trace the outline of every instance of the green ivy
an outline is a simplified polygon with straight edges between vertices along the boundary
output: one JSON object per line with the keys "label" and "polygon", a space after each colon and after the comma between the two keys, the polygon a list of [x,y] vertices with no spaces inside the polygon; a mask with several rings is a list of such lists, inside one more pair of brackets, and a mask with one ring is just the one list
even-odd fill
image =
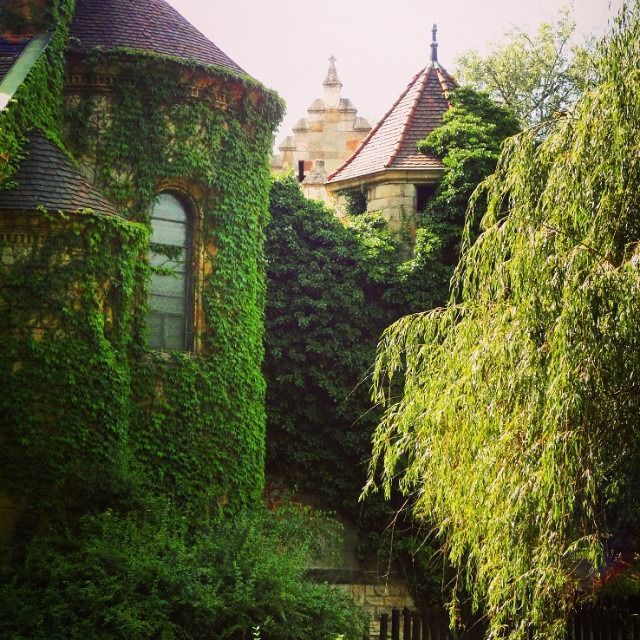
{"label": "green ivy", "polygon": [[[101,216],[89,211],[70,214],[43,211],[22,214],[44,238],[25,249],[2,247],[0,303],[0,457],[0,489],[11,497],[20,515],[10,542],[0,555],[0,635],[16,638],[247,638],[252,627],[260,627],[263,638],[361,638],[363,622],[346,597],[325,585],[315,585],[305,578],[313,522],[265,513],[259,508],[264,483],[265,387],[262,371],[265,283],[264,232],[268,219],[268,159],[273,128],[283,113],[280,99],[250,78],[138,52],[98,52],[83,61],[88,78],[106,67],[118,79],[105,101],[90,87],[68,94],[63,115],[61,104],[65,37],[73,3],[54,3],[57,34],[0,121],[0,153],[12,159],[3,168],[7,189],[29,129],[40,128],[55,142],[65,139],[77,159],[95,171],[97,186],[127,218]],[[205,327],[197,353],[151,351],[146,345],[145,322],[149,213],[159,190],[167,183],[189,190],[198,216],[197,232],[210,264],[200,290]],[[191,82],[202,73],[217,81],[216,93],[202,86],[199,98],[192,97]]]}
{"label": "green ivy", "polygon": [[263,351],[264,260],[263,249],[268,193],[268,168],[266,163],[274,123],[279,119],[282,105],[276,96],[262,90],[261,101],[254,106],[255,82],[227,75],[223,86],[229,107],[227,111],[208,106],[213,97],[203,88],[199,99],[193,99],[183,74],[196,72],[170,61],[122,52],[107,57],[95,56],[92,65],[107,64],[129,82],[116,83],[106,128],[96,133],[87,115],[93,108],[91,92],[73,101],[69,126],[78,153],[86,152],[97,135],[101,146],[95,161],[97,181],[104,193],[133,219],[149,224],[149,212],[162,183],[183,183],[185,177],[199,192],[194,194],[200,220],[201,245],[216,247],[211,257],[212,273],[203,284],[202,299],[206,327],[198,354],[149,354],[141,344],[133,376],[132,450],[148,488],[169,494],[196,513],[228,501],[237,506],[255,503],[261,495],[264,481],[264,384],[260,368]]}
{"label": "green ivy", "polygon": [[[79,159],[92,161],[98,186],[128,218],[128,222],[92,215],[71,216],[63,223],[52,213],[47,240],[3,272],[3,286],[12,304],[2,309],[3,337],[2,367],[8,384],[3,395],[6,446],[3,480],[22,497],[39,494],[18,481],[31,473],[33,483],[49,487],[40,494],[60,503],[75,492],[72,487],[92,488],[91,476],[106,486],[126,469],[130,479],[149,492],[168,495],[194,515],[204,515],[228,501],[233,508],[255,503],[261,496],[264,480],[264,383],[260,369],[263,351],[264,262],[263,249],[268,193],[268,158],[273,128],[283,112],[280,99],[250,78],[147,55],[97,53],[84,61],[89,78],[98,65],[106,65],[120,79],[109,98],[110,110],[106,125],[98,130],[91,116],[97,104],[90,88],[68,100],[62,136],[62,89],[66,40],[74,3],[60,0],[50,8],[56,27],[53,39],[8,108],[0,116],[0,152],[12,161],[1,165],[7,189],[29,129],[40,128],[55,142],[64,137]],[[148,351],[145,342],[146,233],[150,209],[162,183],[187,181],[194,189],[201,245],[216,248],[210,257],[212,268],[202,285],[202,303],[206,326],[198,354],[159,354]],[[128,295],[110,310],[118,332],[108,336],[104,318],[100,318],[104,281]],[[225,99],[228,109],[216,107],[206,87],[198,99],[192,98],[190,80],[202,72],[219,81],[216,100]],[[76,290],[82,287],[81,305],[73,302]],[[36,341],[33,325],[45,326]],[[99,142],[99,154],[85,156]],[[105,460],[124,465],[116,471]],[[21,470],[23,460],[37,461]]]}
{"label": "green ivy", "polygon": [[[271,191],[271,222],[267,234],[268,288],[265,374],[268,381],[267,403],[268,433],[267,442],[269,469],[300,489],[313,492],[326,507],[348,512],[358,511],[357,499],[365,477],[366,460],[375,416],[367,414],[369,384],[366,374],[374,356],[377,336],[394,316],[380,305],[381,287],[368,273],[358,258],[365,249],[354,230],[344,227],[333,213],[319,203],[305,199],[296,181],[292,177],[274,181]],[[380,264],[394,254],[393,244],[389,243],[378,247],[370,246],[371,262]]]}
{"label": "green ivy", "polygon": [[49,44],[30,72],[27,78],[13,97],[7,108],[0,112],[0,189],[10,187],[10,180],[23,156],[22,151],[28,131],[33,128],[37,128],[45,132],[48,137],[60,143],[60,123],[62,103],[62,89],[64,73],[64,58],[69,26],[75,3],[75,0],[57,0],[50,3],[46,24],[52,28],[52,35]]}
{"label": "green ivy", "polygon": [[44,241],[23,251],[5,246],[2,279],[0,383],[3,390],[0,407],[3,455],[0,470],[0,485],[8,494],[28,501],[30,514],[71,506],[75,508],[99,491],[107,491],[125,476],[128,456],[131,370],[128,354],[136,335],[133,312],[139,295],[139,283],[146,271],[143,260],[148,232],[141,225],[90,213],[68,216],[40,211],[48,225]]}

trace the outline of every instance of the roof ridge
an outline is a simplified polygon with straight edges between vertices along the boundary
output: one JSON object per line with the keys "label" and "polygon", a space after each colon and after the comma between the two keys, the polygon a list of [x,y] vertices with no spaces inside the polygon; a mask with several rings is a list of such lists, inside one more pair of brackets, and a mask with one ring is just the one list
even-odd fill
{"label": "roof ridge", "polygon": [[344,169],[358,156],[360,152],[367,144],[370,140],[381,127],[412,87],[420,75],[425,70],[421,70],[412,78],[405,89],[383,116],[369,132],[368,134],[349,158],[333,172],[327,177],[327,181],[331,181],[336,175]]}
{"label": "roof ridge", "polygon": [[[410,112],[406,119],[400,136],[394,151],[389,159],[383,167],[388,168],[393,164],[399,153],[406,138],[409,128],[413,122],[414,116],[421,97],[425,89],[431,68],[426,67],[417,75],[423,75],[421,85],[417,93]],[[414,78],[415,81],[418,78]]]}
{"label": "roof ridge", "polygon": [[439,81],[443,94],[447,100],[450,109],[452,105],[448,95],[450,93],[451,89],[447,83],[450,83],[455,89],[458,85],[456,80],[438,64],[435,68],[437,77]]}

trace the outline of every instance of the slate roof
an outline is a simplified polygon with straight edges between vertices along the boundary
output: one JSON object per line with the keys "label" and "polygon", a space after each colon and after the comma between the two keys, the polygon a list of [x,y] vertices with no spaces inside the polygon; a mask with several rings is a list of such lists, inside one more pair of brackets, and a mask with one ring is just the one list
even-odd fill
{"label": "slate roof", "polygon": [[361,177],[391,169],[412,170],[439,168],[443,166],[438,158],[418,152],[415,144],[441,124],[442,116],[449,107],[445,93],[457,86],[456,81],[436,61],[414,76],[404,91],[390,109],[370,132],[353,155],[328,177],[329,183]]}
{"label": "slate roof", "polygon": [[108,50],[122,48],[149,51],[168,56],[181,58],[207,65],[215,65],[246,75],[245,71],[193,26],[177,11],[164,0],[78,0],[70,30],[70,51],[85,53],[96,48]]}
{"label": "slate roof", "polygon": [[17,185],[10,190],[0,191],[0,210],[35,210],[41,206],[51,211],[76,212],[83,209],[91,209],[98,213],[113,216],[118,214],[114,206],[110,203],[80,175],[63,153],[40,133],[32,132],[24,148],[26,154],[12,180]]}
{"label": "slate roof", "polygon": [[16,42],[10,42],[4,39],[0,38],[0,80],[1,82],[12,65],[19,56],[26,44],[26,42],[14,43]]}

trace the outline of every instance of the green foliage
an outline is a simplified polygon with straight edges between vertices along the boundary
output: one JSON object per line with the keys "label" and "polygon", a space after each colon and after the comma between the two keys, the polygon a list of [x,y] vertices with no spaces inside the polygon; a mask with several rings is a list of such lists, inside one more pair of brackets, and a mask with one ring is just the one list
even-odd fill
{"label": "green foliage", "polygon": [[390,275],[385,268],[394,268],[393,245],[380,235],[369,234],[368,243],[361,243],[355,231],[342,225],[331,212],[315,201],[306,200],[294,178],[273,181],[271,192],[271,223],[267,230],[268,282],[265,375],[268,381],[267,394],[268,433],[267,442],[269,467],[303,490],[313,490],[324,503],[334,509],[353,511],[366,471],[366,463],[373,417],[365,415],[369,404],[367,373],[374,354],[377,336],[392,318],[392,312],[380,303]]}
{"label": "green foliage", "polygon": [[[2,446],[0,485],[21,511],[11,544],[4,550],[0,601],[1,635],[16,638],[248,638],[252,627],[260,626],[262,639],[362,637],[362,621],[344,595],[305,579],[315,522],[291,512],[274,516],[241,509],[260,502],[264,469],[264,383],[261,373],[264,291],[264,228],[267,219],[268,159],[272,127],[281,114],[281,102],[251,80],[225,76],[220,84],[230,109],[212,108],[213,89],[194,101],[183,75],[194,70],[153,57],[100,54],[86,64],[88,76],[102,63],[129,81],[115,85],[108,119],[91,118],[97,105],[88,87],[85,95],[70,98],[64,125],[77,157],[91,161],[100,187],[131,221],[86,214],[34,213],[48,223],[45,241],[3,261],[2,292],[6,299],[0,310],[3,347],[0,359]],[[161,185],[177,184],[184,188],[188,178],[197,211],[195,226],[213,268],[203,276],[201,298],[206,327],[198,354],[148,352],[144,334],[144,288],[149,272],[147,261],[148,212]],[[15,109],[16,145],[31,126],[45,123],[27,110]],[[58,138],[60,84],[51,88],[50,136]],[[34,96],[47,95],[41,85],[47,71],[29,78]]]}
{"label": "green foliage", "polygon": [[260,370],[263,351],[264,259],[262,255],[267,206],[268,172],[266,161],[273,123],[280,117],[281,103],[276,96],[261,89],[259,102],[254,99],[259,86],[252,80],[229,76],[218,90],[226,93],[229,109],[212,108],[211,103],[220,99],[213,88],[203,88],[197,101],[191,97],[191,89],[182,66],[153,56],[137,57],[126,53],[93,59],[88,75],[99,64],[109,63],[119,76],[131,79],[115,86],[107,125],[96,131],[96,119],[87,117],[94,107],[90,90],[78,100],[69,100],[73,110],[67,124],[77,154],[87,153],[98,136],[101,150],[95,159],[97,180],[103,191],[132,218],[148,224],[149,212],[162,183],[192,190],[199,243],[206,248],[202,258],[212,261],[211,273],[204,278],[199,293],[206,327],[197,354],[140,354],[133,373],[133,398],[131,428],[131,448],[146,486],[153,491],[166,492],[197,517],[216,504],[236,508],[259,501],[262,492],[264,457],[264,384]]}
{"label": "green foliage", "polygon": [[31,70],[28,77],[18,90],[7,107],[0,114],[0,189],[6,188],[22,157],[22,148],[26,140],[26,135],[31,128],[39,128],[51,138],[59,141],[59,127],[62,98],[62,87],[64,71],[64,55],[68,33],[68,28],[74,5],[74,0],[58,0],[50,3],[51,18],[55,25],[49,45]]}
{"label": "green foliage", "polygon": [[[462,230],[469,199],[479,183],[494,171],[502,142],[518,131],[517,121],[507,109],[496,104],[485,94],[465,88],[452,91],[449,97],[452,106],[443,116],[443,124],[417,144],[422,152],[430,152],[441,158],[445,168],[443,176],[419,221],[413,256],[400,267],[400,298],[406,300],[405,313],[441,306],[448,297],[450,280],[458,260]],[[482,214],[482,205],[478,202],[476,206],[477,217]]]}
{"label": "green foliage", "polygon": [[[130,220],[85,214],[32,213],[36,238],[31,248],[3,247],[0,363],[2,439],[1,487],[12,499],[19,516],[12,540],[2,551],[0,614],[3,635],[14,638],[244,638],[259,624],[264,638],[332,638],[341,633],[354,640],[362,635],[359,618],[341,594],[304,579],[311,524],[242,510],[260,501],[264,469],[264,383],[261,372],[264,292],[264,227],[267,221],[268,158],[272,129],[282,112],[281,101],[252,80],[208,69],[214,82],[195,100],[189,82],[204,70],[157,57],[99,53],[86,63],[87,78],[105,67],[119,79],[106,99],[96,99],[89,80],[84,96],[69,92],[64,130],[76,156],[94,168],[98,185]],[[150,353],[145,344],[144,326],[148,213],[156,194],[168,184],[191,192],[195,213],[194,226],[212,269],[202,270],[199,293],[205,327],[198,353]],[[41,126],[53,140],[59,140],[65,35],[72,4],[67,2],[54,39],[1,119],[0,151],[12,161],[1,168],[10,178],[28,129]]]}
{"label": "green foliage", "polygon": [[367,190],[363,187],[358,188],[348,189],[339,193],[339,195],[343,196],[345,200],[345,208],[348,215],[359,215],[365,213],[367,210]]}
{"label": "green foliage", "polygon": [[386,535],[388,525],[401,505],[401,499],[386,505],[379,495],[359,503],[358,498],[365,480],[373,430],[381,413],[370,403],[370,369],[380,332],[406,308],[398,275],[402,262],[382,215],[362,214],[349,219],[347,227],[317,201],[306,200],[293,177],[274,181],[271,191],[271,222],[267,229],[268,291],[266,314],[267,446],[268,472],[326,509],[336,510],[359,529],[359,550],[361,554],[377,553],[384,564],[396,558],[423,602],[441,600],[441,571],[431,571],[440,561],[433,559],[433,548],[416,541],[403,512],[395,517],[398,534]]}
{"label": "green foliage", "polygon": [[[35,521],[64,506],[73,508],[123,483],[127,464],[128,422],[130,410],[130,350],[140,334],[135,314],[147,269],[140,258],[146,250],[147,232],[142,226],[119,219],[98,216],[87,210],[68,217],[58,212],[42,211],[22,214],[33,234],[31,243],[6,245],[2,249],[2,303],[0,307],[0,330],[3,345],[0,351],[2,460],[0,467],[0,487],[28,505],[24,519]],[[37,126],[52,139],[59,140],[64,52],[73,2],[50,2],[51,17],[56,23],[50,44],[0,117],[0,156],[9,160],[0,165],[1,188],[10,188],[10,179],[21,157],[21,148],[29,130]]]}
{"label": "green foliage", "polygon": [[467,247],[455,277],[456,298],[445,308],[405,318],[388,329],[381,343],[375,371],[376,399],[388,407],[375,435],[372,474],[378,472],[387,493],[399,476],[402,490],[412,495],[416,517],[435,523],[451,560],[459,569],[459,583],[467,586],[488,616],[491,638],[547,640],[564,637],[564,625],[578,589],[587,591],[599,568],[605,551],[613,556],[623,540],[637,539],[640,470],[638,464],[640,280],[638,271],[640,231],[637,203],[640,178],[637,150],[640,127],[640,18],[638,5],[622,14],[615,32],[599,47],[600,84],[577,103],[575,114],[552,123],[542,142],[538,130],[527,131],[506,143],[495,174],[485,182],[479,197],[488,202],[479,239],[471,245],[473,215],[467,225]]}
{"label": "green foliage", "polygon": [[268,467],[288,480],[290,485],[315,494],[324,505],[361,520],[362,526],[378,532],[386,525],[390,512],[379,505],[357,506],[357,498],[364,481],[372,431],[379,415],[369,402],[370,367],[381,331],[403,314],[444,304],[449,292],[449,282],[455,265],[467,201],[476,185],[494,169],[502,139],[518,130],[513,116],[482,94],[464,88],[451,94],[453,108],[445,115],[444,124],[420,144],[441,156],[446,166],[445,176],[420,221],[413,256],[404,262],[381,214],[365,213],[349,217],[346,227],[319,204],[304,199],[296,182],[291,178],[274,182],[271,191],[271,223],[267,231],[268,285],[265,375],[267,379]]}
{"label": "green foliage", "polygon": [[133,315],[140,282],[146,272],[144,262],[139,262],[146,248],[147,232],[141,225],[88,213],[65,218],[60,214],[41,213],[53,228],[42,243],[24,249],[14,248],[10,262],[2,268],[3,303],[0,309],[0,333],[2,337],[0,419],[3,448],[0,484],[10,494],[27,500],[31,513],[78,503],[99,491],[104,491],[121,478],[127,463],[128,425],[131,398],[129,393],[131,369],[127,355],[137,334]]}
{"label": "green foliage", "polygon": [[335,588],[310,582],[303,573],[313,558],[318,531],[330,537],[330,530],[318,517],[294,508],[282,508],[273,514],[263,511],[243,514],[233,521],[208,522],[194,534],[184,518],[176,517],[170,504],[158,502],[146,505],[148,509],[124,514],[109,510],[82,518],[75,529],[41,531],[27,551],[23,568],[9,574],[0,589],[0,635],[17,640],[101,640],[132,639],[248,639],[257,626],[263,640],[331,640],[341,632],[349,640],[360,640],[365,622],[353,603]]}
{"label": "green foliage", "polygon": [[418,143],[419,150],[433,153],[442,159],[445,169],[444,175],[438,186],[435,196],[428,204],[427,213],[432,218],[459,225],[464,223],[467,206],[471,195],[479,183],[494,171],[503,140],[519,131],[517,120],[508,109],[497,104],[486,94],[467,88],[460,88],[451,92],[449,96],[451,107],[443,116],[443,124],[429,134],[426,139]]}
{"label": "green foliage", "polygon": [[538,124],[571,107],[584,89],[594,81],[596,74],[595,64],[592,59],[593,44],[588,41],[580,45],[572,45],[576,25],[568,10],[563,9],[556,23],[542,23],[534,37],[518,29],[505,34],[503,41],[484,57],[475,51],[467,52],[458,59],[456,76],[461,83],[489,93],[493,98],[502,102],[514,112],[523,124]]}

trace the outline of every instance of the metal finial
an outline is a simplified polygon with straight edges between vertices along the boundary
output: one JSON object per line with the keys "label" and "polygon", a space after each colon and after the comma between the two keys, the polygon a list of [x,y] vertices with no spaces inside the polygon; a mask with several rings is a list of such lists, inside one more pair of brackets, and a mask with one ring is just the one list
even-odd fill
{"label": "metal finial", "polygon": [[437,36],[437,26],[438,25],[434,24],[432,30],[431,56],[431,62],[438,62],[438,57],[437,52],[438,46],[436,38]]}

